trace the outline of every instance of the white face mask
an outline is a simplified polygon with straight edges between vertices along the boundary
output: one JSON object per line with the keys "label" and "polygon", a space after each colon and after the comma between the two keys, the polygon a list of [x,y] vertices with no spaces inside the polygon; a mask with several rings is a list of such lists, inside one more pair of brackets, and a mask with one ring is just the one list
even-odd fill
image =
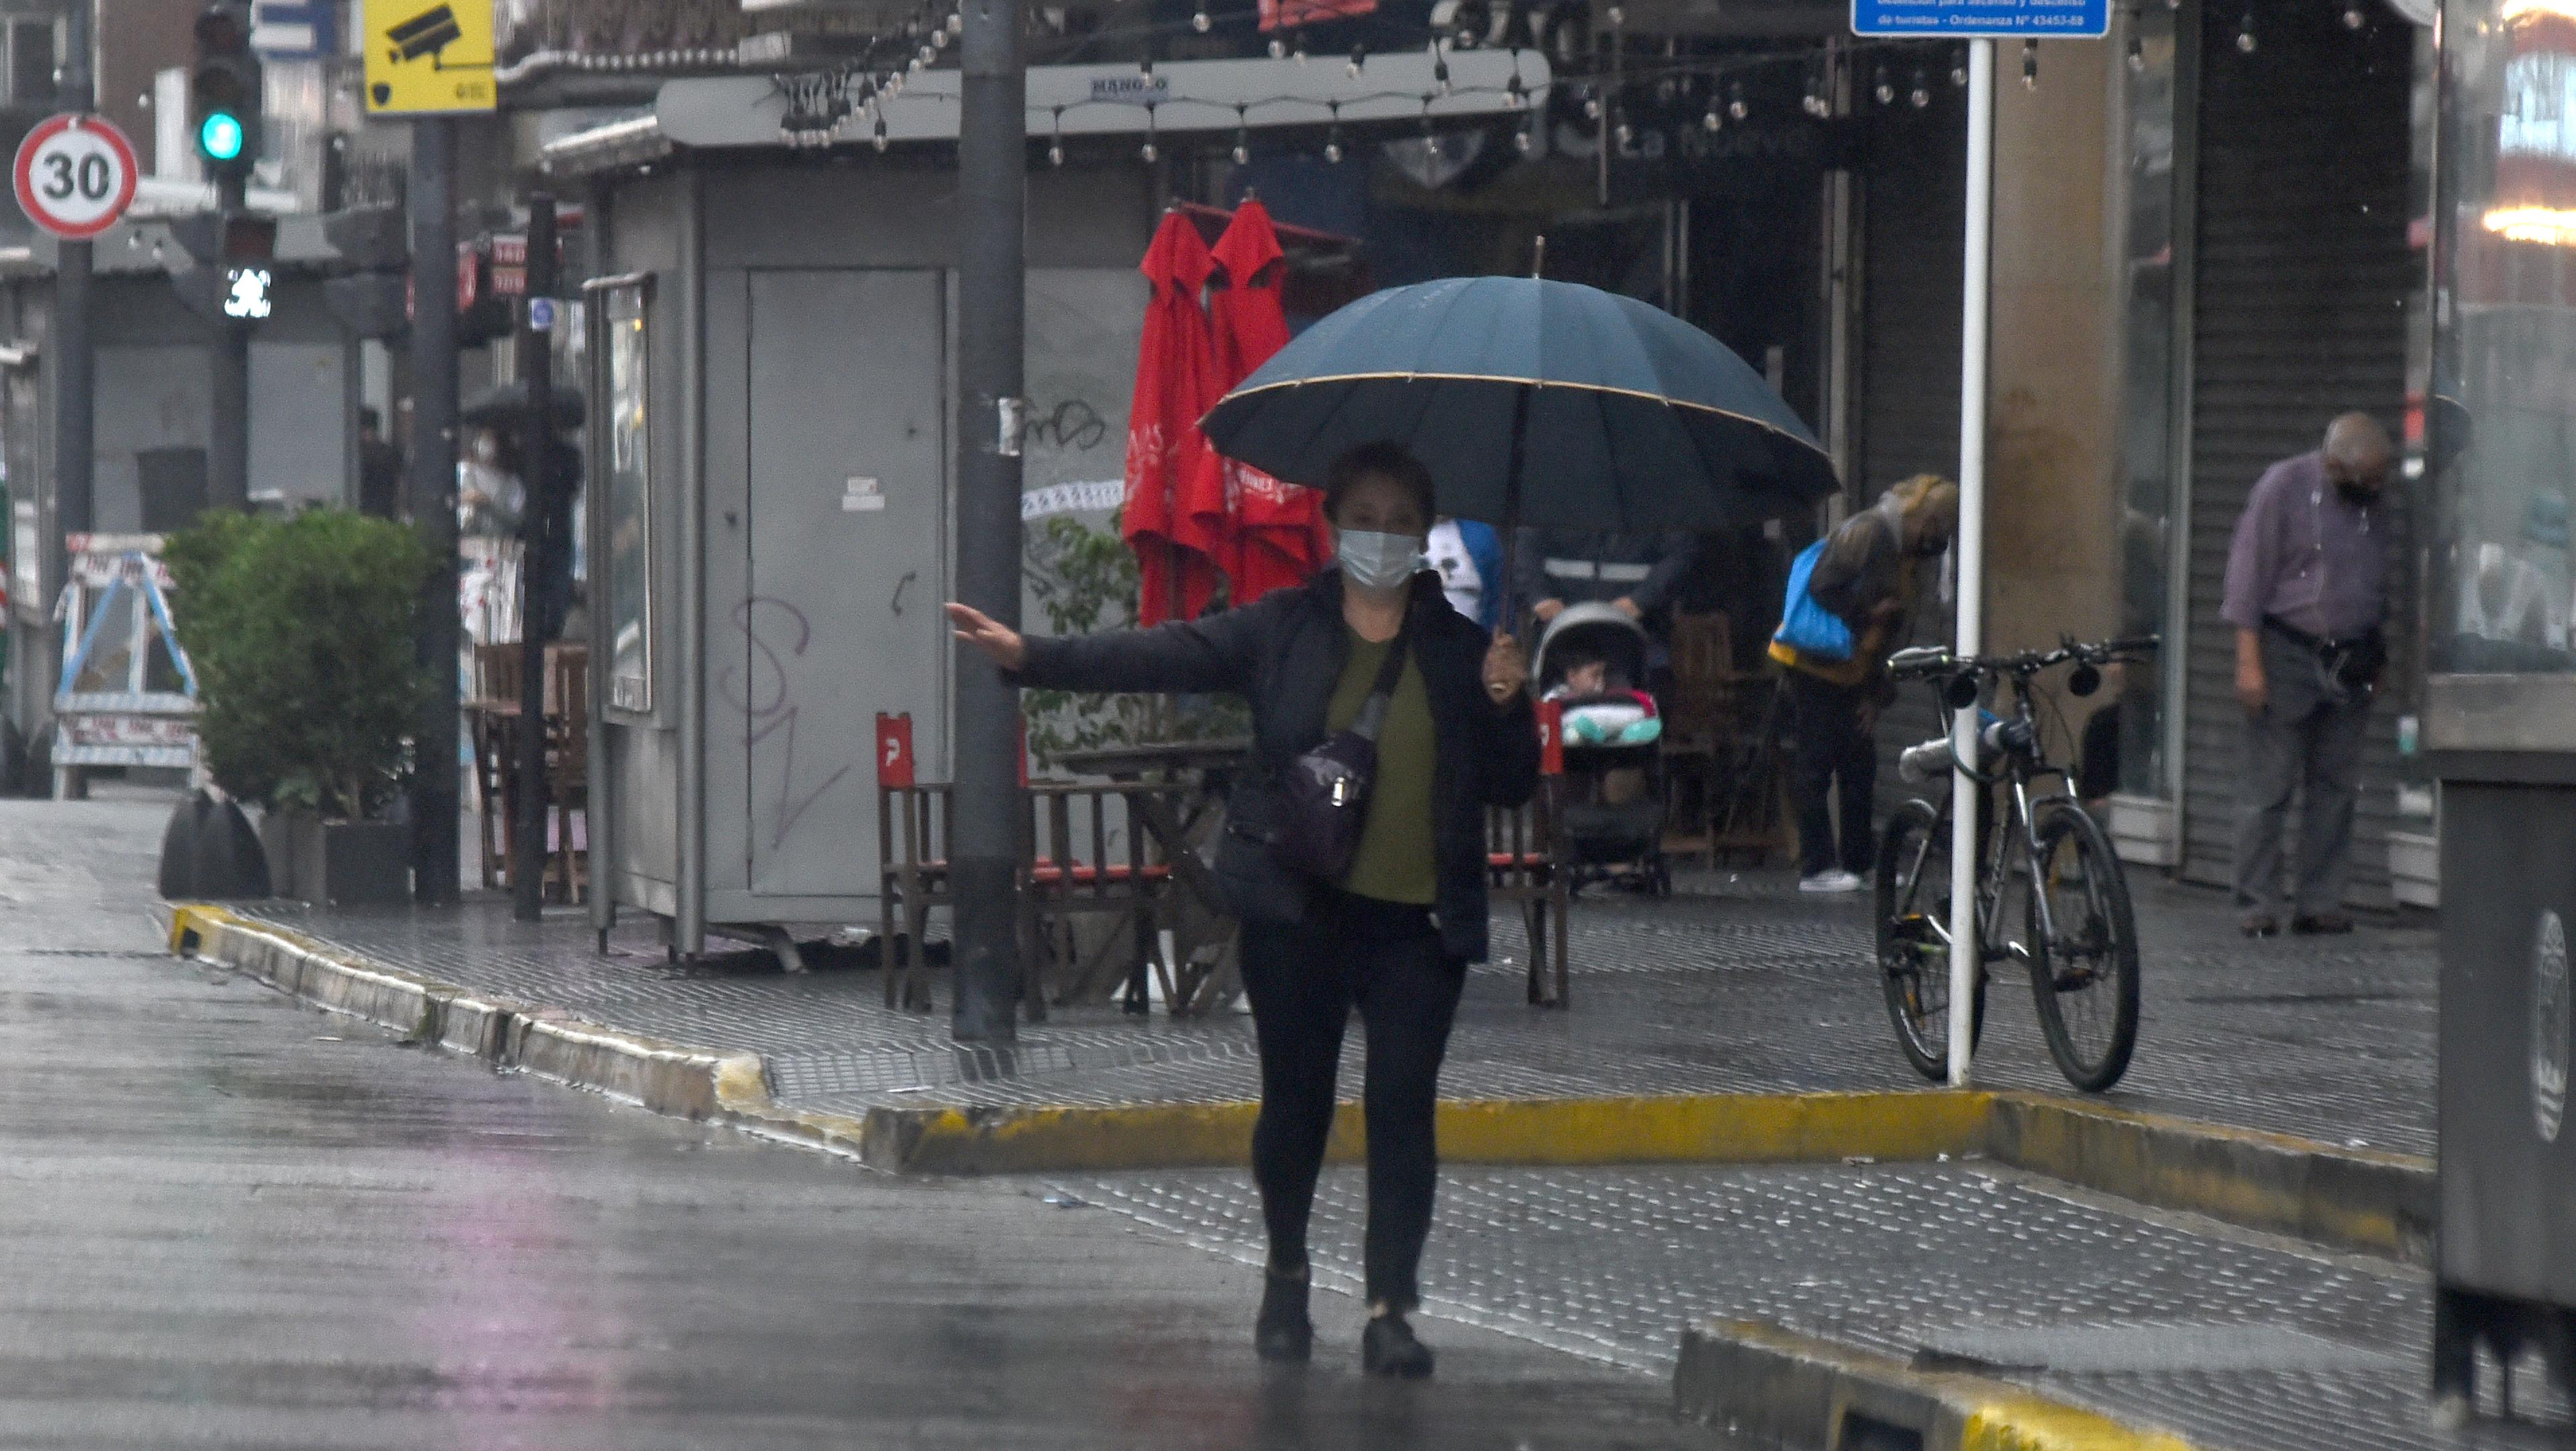
{"label": "white face mask", "polygon": [[1422,539],[1417,535],[1360,530],[1341,530],[1338,537],[1337,560],[1346,578],[1362,588],[1389,591],[1405,584],[1413,574],[1421,557]]}

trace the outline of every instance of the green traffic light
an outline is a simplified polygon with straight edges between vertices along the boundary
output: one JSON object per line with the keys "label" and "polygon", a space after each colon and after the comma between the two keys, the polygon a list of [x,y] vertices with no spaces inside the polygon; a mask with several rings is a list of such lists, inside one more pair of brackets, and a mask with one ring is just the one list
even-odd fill
{"label": "green traffic light", "polygon": [[242,154],[245,136],[244,127],[237,116],[221,111],[209,113],[201,122],[198,139],[201,151],[209,159],[220,162],[234,161]]}

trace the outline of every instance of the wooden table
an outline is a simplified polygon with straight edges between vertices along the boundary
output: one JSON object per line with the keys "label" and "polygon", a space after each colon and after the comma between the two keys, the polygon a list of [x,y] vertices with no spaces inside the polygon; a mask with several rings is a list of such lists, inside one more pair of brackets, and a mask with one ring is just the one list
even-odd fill
{"label": "wooden table", "polygon": [[[1196,850],[1221,814],[1224,794],[1232,773],[1244,766],[1251,744],[1242,738],[1113,746],[1069,753],[1055,758],[1054,764],[1074,773],[1125,783],[1189,781],[1191,789],[1181,793],[1138,791],[1125,796],[1130,810],[1199,911],[1214,922],[1224,924],[1220,935],[1231,939],[1233,918],[1220,884]],[[1182,943],[1176,952],[1174,1013],[1205,1011],[1238,991],[1231,943],[1213,968],[1192,966],[1190,945]]]}

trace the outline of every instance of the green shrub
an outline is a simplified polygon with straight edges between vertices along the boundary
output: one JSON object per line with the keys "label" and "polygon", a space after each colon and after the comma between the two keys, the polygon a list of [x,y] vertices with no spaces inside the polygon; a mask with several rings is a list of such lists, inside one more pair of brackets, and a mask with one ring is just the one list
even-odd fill
{"label": "green shrub", "polygon": [[411,528],[345,511],[319,510],[283,520],[216,511],[170,539],[164,554],[174,581],[174,627],[199,679],[200,711],[197,725],[204,761],[217,784],[238,798],[268,807],[315,810],[335,819],[365,819],[388,806],[399,784],[405,744],[429,681],[415,659],[415,621],[436,557]]}
{"label": "green shrub", "polygon": [[[1248,737],[1250,731],[1249,707],[1234,696],[1161,697],[1132,694],[1031,690],[1023,693],[1029,748],[1039,762],[1050,766],[1069,752],[1124,745]],[[1071,517],[1054,516],[1027,533],[1024,568],[1051,635],[1079,635],[1126,628],[1133,624],[1140,577],[1135,558],[1123,539],[1114,515],[1107,529],[1094,529]]]}

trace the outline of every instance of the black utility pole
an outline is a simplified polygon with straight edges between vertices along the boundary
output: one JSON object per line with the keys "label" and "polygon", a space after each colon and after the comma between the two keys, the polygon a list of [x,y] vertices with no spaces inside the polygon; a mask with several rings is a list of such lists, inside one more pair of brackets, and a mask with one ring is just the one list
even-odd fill
{"label": "black utility pole", "polygon": [[[43,582],[46,589],[59,592],[69,579],[68,535],[89,533],[94,527],[95,353],[91,324],[92,242],[64,240],[58,243],[50,360],[55,376],[55,469],[54,528],[47,537]],[[58,74],[58,106],[67,113],[87,114],[94,102],[91,66],[92,0],[71,0],[66,14],[66,50]],[[37,605],[51,605],[50,594]]]}
{"label": "black utility pole", "polygon": [[554,626],[555,500],[551,357],[552,332],[538,327],[540,309],[552,310],[557,281],[556,203],[549,193],[531,195],[526,233],[526,294],[517,346],[527,408],[522,476],[525,495],[520,593],[521,673],[514,860],[511,878],[516,919],[533,922],[541,917],[547,805],[544,651]]}
{"label": "black utility pole", "polygon": [[[962,7],[959,227],[959,371],[957,592],[961,601],[1016,629],[1020,619],[1022,554],[1020,426],[1023,370],[1026,129],[1023,0],[966,0]],[[960,652],[954,713],[955,825],[951,867],[954,898],[956,989],[951,1033],[959,1040],[1012,1040],[1020,985],[1015,899],[1020,816],[1018,695],[981,656]]]}
{"label": "black utility pole", "polygon": [[411,801],[415,901],[423,905],[451,905],[459,892],[459,646],[461,623],[457,590],[457,524],[455,508],[458,392],[454,178],[456,123],[446,116],[413,119],[413,148],[408,193],[412,227],[414,432],[410,481],[411,514],[437,561],[422,598],[419,658],[430,680],[415,734]]}

